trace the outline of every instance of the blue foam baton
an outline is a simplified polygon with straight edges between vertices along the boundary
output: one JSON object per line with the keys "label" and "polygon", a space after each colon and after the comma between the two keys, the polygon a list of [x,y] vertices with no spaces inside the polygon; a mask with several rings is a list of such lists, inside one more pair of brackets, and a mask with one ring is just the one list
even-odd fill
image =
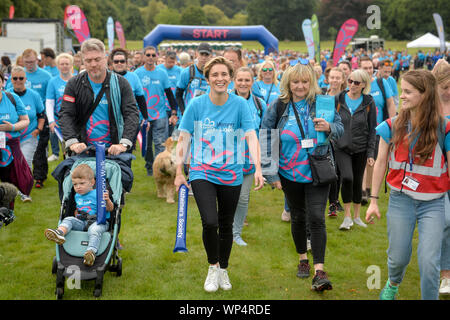
{"label": "blue foam baton", "polygon": [[[318,95],[316,97],[316,118],[321,118],[325,119],[329,123],[333,123],[335,115],[335,100],[334,96]],[[327,135],[323,131],[317,133],[317,145],[323,145],[327,143]]]}
{"label": "blue foam baton", "polygon": [[147,121],[144,121],[144,122],[141,129],[142,140],[142,144],[141,151],[142,157],[145,157],[146,152],[147,140],[147,126],[149,125]]}
{"label": "blue foam baton", "polygon": [[178,194],[178,201],[177,222],[177,226],[175,246],[173,252],[187,252],[186,243],[186,229],[187,217],[188,195],[188,188],[184,184],[180,186]]}
{"label": "blue foam baton", "polygon": [[96,143],[96,184],[97,206],[97,224],[106,224],[106,202],[103,198],[103,195],[106,191],[106,180],[105,157],[105,145],[101,143]]}

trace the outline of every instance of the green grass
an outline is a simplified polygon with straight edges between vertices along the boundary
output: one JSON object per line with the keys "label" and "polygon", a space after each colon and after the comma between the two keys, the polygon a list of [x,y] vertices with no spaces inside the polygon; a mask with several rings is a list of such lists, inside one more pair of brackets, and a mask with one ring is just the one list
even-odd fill
{"label": "green grass", "polygon": [[[156,197],[155,185],[152,176],[147,178],[142,157],[136,153],[138,159],[132,163],[135,179],[132,192],[127,196],[124,210],[120,240],[124,247],[120,254],[123,259],[123,276],[117,277],[108,271],[105,276],[102,299],[174,299],[207,299],[293,300],[378,299],[379,290],[369,290],[366,283],[369,276],[366,271],[370,265],[380,266],[381,274],[381,288],[387,279],[386,255],[387,243],[385,216],[366,229],[356,226],[346,232],[337,230],[343,218],[342,212],[337,219],[326,218],[328,239],[325,266],[333,285],[333,290],[320,294],[310,291],[311,278],[303,280],[296,277],[298,259],[290,232],[290,224],[281,221],[280,217],[283,206],[282,192],[266,187],[259,191],[252,191],[248,217],[249,225],[243,229],[243,239],[249,243],[247,247],[233,246],[230,261],[229,272],[233,290],[226,292],[221,290],[211,295],[202,290],[208,266],[201,236],[201,223],[194,199],[189,198],[187,229],[187,243],[188,253],[173,253],[176,229],[176,204],[171,205]],[[50,175],[43,189],[32,189],[33,203],[16,202],[16,221],[0,230],[0,298],[5,300],[20,299],[55,299],[55,276],[51,274],[52,259],[55,255],[55,246],[45,239],[43,232],[46,227],[56,227],[59,214],[59,201],[56,182]],[[417,233],[414,238],[413,256],[400,290],[400,299],[420,299],[419,278],[416,253]],[[64,299],[93,299],[94,282],[83,282],[80,290],[66,288]],[[385,215],[387,196],[381,193],[381,209]],[[50,165],[50,172],[56,167],[53,161]],[[363,207],[363,216],[367,208]]]}

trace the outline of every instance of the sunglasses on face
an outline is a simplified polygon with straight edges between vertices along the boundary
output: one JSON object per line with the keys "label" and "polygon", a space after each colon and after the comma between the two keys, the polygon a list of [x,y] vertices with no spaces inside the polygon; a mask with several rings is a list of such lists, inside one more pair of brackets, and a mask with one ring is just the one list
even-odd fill
{"label": "sunglasses on face", "polygon": [[18,80],[22,81],[26,78],[22,77],[12,77],[12,80],[17,81]]}
{"label": "sunglasses on face", "polygon": [[156,53],[152,53],[154,54],[146,53],[148,54],[144,54],[148,57],[156,57],[157,56]]}
{"label": "sunglasses on face", "polygon": [[118,63],[122,64],[125,64],[126,62],[126,60],[122,59],[124,60],[113,60],[114,65],[115,64],[120,64]]}
{"label": "sunglasses on face", "polygon": [[385,66],[393,66],[393,63],[389,61],[387,61],[382,64]]}
{"label": "sunglasses on face", "polygon": [[263,73],[264,72],[268,72],[269,70],[269,72],[273,71],[273,68],[262,68]]}
{"label": "sunglasses on face", "polygon": [[302,65],[308,65],[309,62],[308,59],[303,59],[302,58],[295,60],[291,60],[290,62],[290,66],[294,66],[298,64],[299,62]]}
{"label": "sunglasses on face", "polygon": [[358,86],[362,83],[359,81],[355,81],[351,79],[348,79],[348,83],[351,84],[356,84],[354,85]]}

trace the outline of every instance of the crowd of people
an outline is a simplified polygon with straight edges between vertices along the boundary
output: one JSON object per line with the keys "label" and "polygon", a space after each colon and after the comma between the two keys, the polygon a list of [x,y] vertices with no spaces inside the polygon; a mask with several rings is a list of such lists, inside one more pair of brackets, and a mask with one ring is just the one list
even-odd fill
{"label": "crowd of people", "polygon": [[[266,183],[283,192],[285,201],[280,220],[289,222],[298,258],[297,277],[308,278],[312,272],[307,253],[311,250],[314,271],[311,288],[316,291],[331,290],[332,284],[325,269],[326,233],[326,216],[336,218],[341,210],[345,214],[339,230],[349,230],[356,225],[363,228],[381,215],[376,200],[387,169],[386,180],[391,189],[387,216],[389,245],[388,254],[389,279],[380,295],[380,299],[395,299],[411,255],[411,239],[417,222],[419,234],[419,264],[423,299],[437,299],[440,293],[450,293],[450,218],[448,161],[450,157],[450,85],[449,54],[418,52],[415,56],[381,48],[374,51],[348,50],[335,65],[328,50],[321,51],[320,62],[292,50],[269,53],[232,47],[221,51],[213,50],[208,43],[201,43],[196,50],[165,50],[149,47],[132,52],[119,47],[107,53],[101,40],[91,39],[83,43],[79,53],[56,53],[48,47],[38,53],[29,48],[13,63],[6,57],[1,58],[0,87],[4,88],[0,97],[1,120],[0,129],[0,178],[18,186],[22,201],[31,201],[31,187],[42,188],[48,174],[48,162],[78,154],[98,142],[106,144],[111,155],[133,152],[139,131],[145,126],[147,138],[145,165],[148,176],[153,176],[153,160],[163,150],[166,139],[172,135],[178,142],[176,149],[177,166],[175,184],[177,188],[184,184],[192,190],[202,221],[202,237],[209,266],[204,288],[208,292],[232,289],[227,269],[233,243],[244,247],[243,232],[253,182],[257,191]],[[335,173],[326,183],[318,183],[317,167],[324,157]],[[71,226],[63,225],[56,229],[46,229],[46,238],[61,243]],[[86,265],[92,265],[97,248],[90,243],[90,253],[85,256]],[[361,207],[370,203],[366,216],[361,219]],[[327,116],[319,110],[332,110]],[[400,80],[401,96],[396,87]]]}

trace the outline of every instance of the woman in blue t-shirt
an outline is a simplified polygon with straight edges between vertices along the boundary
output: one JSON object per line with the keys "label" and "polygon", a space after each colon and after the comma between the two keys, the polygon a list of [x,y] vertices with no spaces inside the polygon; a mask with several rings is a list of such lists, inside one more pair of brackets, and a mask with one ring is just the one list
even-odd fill
{"label": "woman in blue t-shirt", "polygon": [[261,65],[258,72],[257,79],[254,83],[252,87],[252,93],[263,100],[269,106],[271,102],[277,99],[280,94],[280,90],[276,74],[277,74],[276,70],[275,65],[271,60],[265,60]]}
{"label": "woman in blue t-shirt", "polygon": [[[243,176],[244,174],[239,200],[235,214],[233,226],[233,239],[235,243],[242,246],[246,246],[247,244],[241,237],[243,225],[247,215],[251,188],[253,181],[255,170],[255,165],[251,158],[247,142],[245,145],[244,159]],[[243,97],[246,101],[252,118],[254,121],[254,128],[258,135],[262,119],[267,107],[263,100],[251,94],[251,89],[254,80],[253,71],[247,67],[241,67],[236,72],[234,80],[234,87],[236,95]]]}
{"label": "woman in blue t-shirt", "polygon": [[[26,128],[29,124],[29,119],[23,103],[17,94],[0,91],[0,180],[4,182],[10,182],[16,185],[22,193],[29,194],[33,184],[30,168],[20,167],[25,161],[21,152],[19,139],[20,131]],[[3,85],[4,81],[4,77],[2,72],[0,72],[0,89]],[[16,164],[13,170],[12,162],[16,160]],[[24,176],[27,170],[29,175]],[[18,175],[23,174],[23,176]]]}
{"label": "woman in blue t-shirt", "polygon": [[[336,97],[337,103],[342,122],[344,126],[344,135],[339,139],[333,142],[337,166],[340,173],[341,191],[344,207],[345,216],[339,230],[349,230],[353,225],[353,223],[363,227],[368,227],[360,218],[360,213],[362,194],[362,184],[366,163],[370,166],[374,165],[376,114],[376,108],[374,100],[370,94],[371,79],[367,72],[361,69],[357,69],[352,72],[348,79],[348,83],[349,89],[342,92]],[[351,206],[353,202],[354,219],[351,218]]]}
{"label": "woman in blue t-shirt", "polygon": [[[317,291],[330,290],[332,286],[324,270],[326,242],[325,210],[329,192],[329,185],[319,186],[314,187],[308,153],[314,153],[318,155],[325,155],[329,149],[329,142],[319,145],[317,140],[319,132],[324,132],[327,137],[337,139],[343,134],[343,127],[339,114],[335,111],[333,121],[329,122],[322,118],[316,117],[316,104],[317,96],[321,91],[317,84],[315,73],[312,67],[308,62],[301,59],[299,63],[289,67],[284,73],[281,82],[281,95],[267,110],[262,123],[260,135],[262,163],[267,181],[274,187],[284,191],[291,213],[291,231],[300,261],[298,268],[297,276],[303,278],[310,277],[310,267],[307,255],[306,219],[309,223],[311,232],[311,243],[315,273],[312,283],[312,289]],[[274,129],[279,132],[279,137],[281,146],[279,150],[279,159],[275,158],[276,151],[272,150],[265,145],[269,140],[272,147],[278,135],[274,133]],[[300,130],[300,125],[304,132],[304,136]]]}
{"label": "woman in blue t-shirt", "polygon": [[210,265],[204,287],[207,292],[215,292],[219,287],[225,290],[230,290],[231,286],[227,272],[228,263],[233,241],[232,227],[243,178],[243,162],[241,150],[244,150],[243,137],[247,140],[252,158],[255,164],[255,189],[260,189],[264,185],[259,158],[258,140],[256,135],[254,122],[245,99],[233,94],[228,94],[227,89],[233,75],[233,68],[230,62],[222,57],[216,57],[208,62],[204,69],[205,77],[211,89],[209,93],[193,98],[188,105],[185,111],[179,127],[180,133],[176,150],[177,158],[177,169],[175,183],[177,191],[182,184],[188,186],[183,173],[183,164],[188,153],[187,149],[191,143],[191,152],[189,178],[197,205],[201,215],[203,230],[203,241],[208,261]]}

